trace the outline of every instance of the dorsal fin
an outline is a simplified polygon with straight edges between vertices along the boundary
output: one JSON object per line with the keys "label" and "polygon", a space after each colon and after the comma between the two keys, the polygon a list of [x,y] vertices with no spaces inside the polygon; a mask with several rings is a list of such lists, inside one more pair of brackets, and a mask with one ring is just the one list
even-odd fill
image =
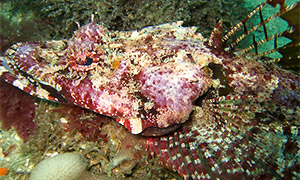
{"label": "dorsal fin", "polygon": [[260,5],[255,9],[247,16],[240,22],[230,29],[226,35],[222,38],[222,42],[224,43],[227,42],[230,37],[240,30],[241,27],[243,27],[245,33],[234,40],[229,46],[231,48],[232,48],[246,36],[250,33],[247,29],[246,24],[247,21],[255,14],[259,11],[267,4],[269,0]]}
{"label": "dorsal fin", "polygon": [[222,34],[221,32],[223,28],[222,27],[222,21],[220,20],[215,27],[212,32],[209,39],[208,44],[211,47],[217,50],[218,51],[222,51],[223,45],[222,38]]}
{"label": "dorsal fin", "polygon": [[[267,0],[250,13],[250,14],[239,23],[230,29],[227,34],[223,36],[222,40],[223,46],[227,51],[232,51],[241,48],[238,52],[239,55],[243,56],[251,50],[255,50],[256,58],[261,58],[266,56],[270,57],[268,62],[275,62],[284,68],[292,69],[298,72],[300,71],[300,65],[299,60],[300,54],[299,39],[300,31],[299,33],[300,25],[299,17],[300,15],[300,2],[295,3],[291,5],[286,5],[285,0]],[[282,29],[278,23],[278,28],[275,28],[276,32],[274,34],[274,29],[270,29],[269,23],[273,23],[280,18],[287,22],[288,26],[285,30],[279,31],[277,30]],[[267,4],[276,7],[279,3],[280,9],[272,15],[270,15],[266,18],[264,18],[264,11],[263,11]],[[258,23],[254,24],[253,20],[254,16],[259,19]],[[281,53],[281,57],[277,55],[269,55],[276,52]],[[250,40],[251,44],[246,45],[243,43]],[[257,31],[261,31],[261,36],[257,35]],[[283,40],[284,38],[285,44],[278,41]]]}
{"label": "dorsal fin", "polygon": [[300,12],[300,2],[298,2],[294,9],[293,9],[286,13],[280,16],[280,17],[288,22],[289,26],[293,27],[293,31],[284,35],[284,36],[288,38],[292,41],[285,46],[278,49],[278,52],[284,56],[278,61],[278,63],[282,68],[287,68],[295,70],[296,72],[300,72],[300,18],[299,20]]}

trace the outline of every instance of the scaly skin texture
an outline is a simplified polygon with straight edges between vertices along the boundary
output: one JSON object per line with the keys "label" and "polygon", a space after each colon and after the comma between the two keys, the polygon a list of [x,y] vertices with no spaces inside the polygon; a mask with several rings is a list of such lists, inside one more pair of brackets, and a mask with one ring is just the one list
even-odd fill
{"label": "scaly skin texture", "polygon": [[[80,28],[70,40],[49,41],[44,44],[34,43],[20,43],[13,46],[7,51],[2,63],[1,72],[1,77],[15,86],[33,95],[50,100],[65,103],[71,103],[113,118],[123,125],[133,134],[155,135],[161,137],[149,137],[147,142],[148,148],[152,155],[158,157],[164,165],[176,171],[186,179],[233,179],[286,178],[299,177],[299,81],[299,76],[273,66],[267,66],[260,62],[220,51],[216,51],[213,47],[206,46],[207,42],[201,35],[195,32],[195,28],[180,27],[180,22],[150,27],[137,31],[123,32],[109,31],[103,27],[93,22]],[[183,127],[174,132],[182,123]]]}
{"label": "scaly skin texture", "polygon": [[[80,28],[69,41],[48,41],[44,45],[37,43],[18,43],[6,52],[5,60],[16,76],[18,80],[11,80],[12,84],[33,95],[50,100],[73,103],[77,105],[114,118],[128,129],[132,134],[138,134],[148,127],[166,128],[167,130],[153,133],[147,131],[147,135],[161,135],[169,132],[168,127],[185,122],[192,110],[192,102],[206,91],[212,85],[211,72],[206,66],[214,57],[208,56],[209,51],[204,45],[200,34],[195,33],[196,28],[184,28],[180,26],[181,22],[146,28],[139,31],[127,32],[109,32],[105,27],[92,23]],[[9,71],[4,70],[1,75],[9,81]]]}
{"label": "scaly skin texture", "polygon": [[[221,66],[214,64],[209,64],[215,74],[215,78],[219,79],[221,83],[219,87],[208,92],[199,105],[195,110],[187,123],[183,125],[183,128],[166,136],[152,138],[148,138],[147,144],[152,156],[156,156],[168,167],[177,171],[186,179],[213,179],[217,178],[232,179],[258,179],[262,178],[271,179],[286,179],[299,178],[300,171],[299,169],[300,141],[299,137],[300,117],[299,107],[300,103],[299,86],[300,80],[299,76],[276,67],[271,67],[255,61],[243,58],[230,58],[220,55],[222,62]],[[222,93],[227,96],[217,96]]]}

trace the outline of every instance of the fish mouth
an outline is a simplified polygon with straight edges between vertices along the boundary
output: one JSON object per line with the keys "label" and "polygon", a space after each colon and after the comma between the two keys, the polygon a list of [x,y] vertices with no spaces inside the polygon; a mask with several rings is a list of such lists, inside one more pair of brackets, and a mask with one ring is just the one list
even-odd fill
{"label": "fish mouth", "polygon": [[140,135],[147,136],[162,136],[170,133],[182,127],[183,124],[181,123],[179,124],[174,124],[164,128],[154,127],[149,127],[143,130],[140,134]]}

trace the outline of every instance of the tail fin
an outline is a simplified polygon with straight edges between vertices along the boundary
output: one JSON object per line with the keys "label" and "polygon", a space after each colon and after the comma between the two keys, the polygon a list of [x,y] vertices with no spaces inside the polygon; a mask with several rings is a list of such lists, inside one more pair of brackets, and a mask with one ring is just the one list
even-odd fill
{"label": "tail fin", "polygon": [[[268,57],[268,62],[275,62],[284,68],[292,69],[300,73],[300,46],[299,42],[300,40],[299,36],[300,22],[299,18],[300,14],[300,1],[291,5],[286,5],[286,0],[268,0],[261,4],[239,23],[232,27],[221,39],[223,48],[227,51],[237,51],[239,55],[244,56],[248,52],[254,51],[257,58]],[[264,18],[265,13],[267,13],[266,9],[270,6],[276,7],[279,3],[280,8],[277,7],[277,12]],[[285,21],[289,24],[283,27],[283,21]],[[255,18],[259,20],[259,22],[255,22]]]}

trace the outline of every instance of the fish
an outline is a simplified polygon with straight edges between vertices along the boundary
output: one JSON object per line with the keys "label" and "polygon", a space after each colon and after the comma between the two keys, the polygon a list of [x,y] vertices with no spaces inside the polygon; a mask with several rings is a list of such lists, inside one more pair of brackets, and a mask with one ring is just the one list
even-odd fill
{"label": "fish", "polygon": [[[0,58],[0,78],[33,96],[64,104],[72,104],[112,118],[125,127],[130,133],[147,137],[147,149],[153,158],[157,157],[163,165],[177,172],[185,179],[295,179],[300,176],[299,161],[299,107],[300,97],[299,92],[300,78],[298,74],[282,68],[297,70],[299,57],[299,13],[300,1],[291,5],[286,5],[284,0],[268,0],[260,5],[243,20],[222,36],[222,25],[221,20],[216,26],[209,39],[204,38],[195,27],[183,27],[181,21],[148,27],[134,31],[111,31],[101,25],[95,23],[93,16],[90,24],[78,28],[71,39],[63,40],[54,40],[43,42],[25,42],[17,43],[7,50],[4,56]],[[273,35],[268,33],[267,25],[274,18],[281,18],[289,23],[290,29]],[[262,10],[266,5],[277,6],[279,3],[280,11],[267,18],[263,18]],[[248,36],[252,36],[252,42],[249,47],[238,49],[238,45]],[[259,47],[269,41],[274,41],[274,48],[259,53]],[[291,38],[291,42],[283,46],[277,45],[277,39],[282,36]],[[259,15],[261,21],[252,27],[247,24],[255,13]],[[264,38],[259,41],[253,33],[262,26]],[[283,54],[281,58],[271,59],[267,55],[276,52]],[[234,36],[241,30],[241,35]],[[255,53],[248,52],[253,48]]]}
{"label": "fish", "polygon": [[[181,47],[190,52],[196,48],[202,51],[209,50],[202,45],[200,41],[185,41],[189,34],[195,39],[203,37],[198,34],[194,34],[195,28],[181,28],[181,22],[146,28],[138,31],[126,32],[110,32],[102,26],[93,22],[80,28],[69,41],[50,41],[42,45],[36,42],[28,42],[16,44],[6,51],[3,63],[8,69],[3,68],[2,77],[17,87],[32,95],[55,102],[72,103],[79,106],[113,118],[128,129],[132,134],[141,134],[161,135],[169,132],[186,120],[192,110],[194,100],[206,91],[210,85],[211,77],[210,70],[205,67],[205,63],[200,64],[195,62],[196,56],[203,56],[196,53],[189,58]],[[151,131],[156,127],[163,129],[163,131]],[[18,78],[14,78],[11,72]]]}
{"label": "fish", "polygon": [[[222,87],[210,91],[206,94],[207,98],[198,101],[189,121],[179,130],[165,136],[155,137],[148,137],[147,144],[152,157],[158,157],[165,166],[178,172],[185,180],[190,179],[296,179],[300,178],[299,163],[299,118],[299,106],[300,102],[299,89],[299,75],[273,65],[276,61],[285,67],[294,64],[291,69],[299,70],[299,40],[295,40],[282,47],[275,47],[267,52],[257,53],[260,44],[273,39],[275,44],[278,37],[283,34],[290,34],[287,36],[299,37],[299,2],[291,6],[286,6],[283,1],[267,1],[258,7],[243,20],[235,26],[222,38],[220,31],[220,24],[217,25],[208,43],[222,58],[222,64],[208,64],[214,73],[214,79],[220,80]],[[254,13],[262,14],[261,9],[268,4],[275,6],[280,3],[280,12],[274,16],[295,18],[289,22],[291,28],[281,33],[268,36],[265,28],[265,38],[257,42],[253,34],[253,44],[246,48],[238,51],[233,55],[227,54],[242,39],[261,26],[265,26],[273,17],[263,19],[262,15],[259,25],[247,30],[246,23]],[[266,58],[269,63],[258,58],[275,51],[283,52],[283,60]],[[241,56],[251,49],[255,49],[257,59],[251,60]],[[238,28],[245,32],[229,43],[225,43],[228,39]]]}

